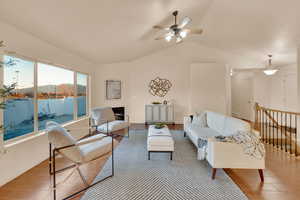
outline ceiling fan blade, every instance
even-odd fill
[[[170,33],[166,33],[168,34],[165,34],[155,38],[155,40],[159,40],[164,39],[169,35],[170,35]]]
[[[202,34],[203,33],[203,29],[184,29],[181,31],[187,32],[189,34]]]
[[[264,70],[267,68],[247,68],[243,69],[239,68],[235,68],[231,70],[233,70],[233,72],[259,72]]]
[[[192,21],[189,17],[185,17],[182,21],[180,25],[178,25],[178,28],[182,29],[183,28],[189,23]]]
[[[0,41],[0,47],[4,47],[5,45],[4,46],[4,41]]]
[[[152,27],[155,29],[164,30],[169,30],[169,27],[166,26],[156,25]]]

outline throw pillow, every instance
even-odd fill
[[[196,113],[196,114],[193,118],[192,125],[196,125],[202,127],[207,127],[206,113],[204,112],[200,113]]]

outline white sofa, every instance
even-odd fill
[[[184,117],[184,134],[188,136],[188,137],[198,149],[198,144],[199,136],[208,135],[213,136],[210,138],[208,138],[207,149],[207,154],[206,159],[212,167],[212,179],[216,178],[215,177],[217,167],[218,168],[229,168],[252,169],[258,169],[261,181],[264,181],[263,172],[264,167],[265,169],[265,158],[261,159],[255,158],[244,153],[242,145],[233,143],[229,143],[217,141],[214,137],[220,135],[224,136],[228,136],[238,132],[239,131],[251,131],[250,124],[244,121],[217,113],[209,111],[205,111],[205,117],[206,123],[208,127],[199,126],[198,124],[192,123],[192,117]],[[253,132],[253,134],[257,134],[257,132]]]

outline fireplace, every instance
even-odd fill
[[[115,115],[117,121],[118,120],[125,120],[125,107],[112,107],[112,109]]]

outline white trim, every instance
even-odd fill
[[[4,149],[6,149],[19,144],[35,138],[40,136],[46,134],[45,130],[41,130],[43,131],[40,131],[36,134],[35,135],[32,131],[32,133],[26,135],[26,137],[22,138],[20,138],[18,137],[22,137],[23,136],[16,137],[20,139],[14,141],[9,141],[9,142],[4,144]],[[82,118],[78,120],[73,120],[69,122],[62,124],[63,127],[71,125],[78,122],[82,121],[86,119],[88,119],[88,117],[83,117],[85,118]]]
[[[67,66],[62,64],[59,64],[44,60],[38,58],[34,58],[29,56],[23,55],[16,52],[4,50],[4,55],[7,55],[15,57],[29,61],[34,62],[50,65],[54,66],[55,67],[59,67],[64,69],[69,70],[76,72],[85,73],[83,74],[88,74],[90,73],[79,71],[80,70],[75,70],[70,67]]]

